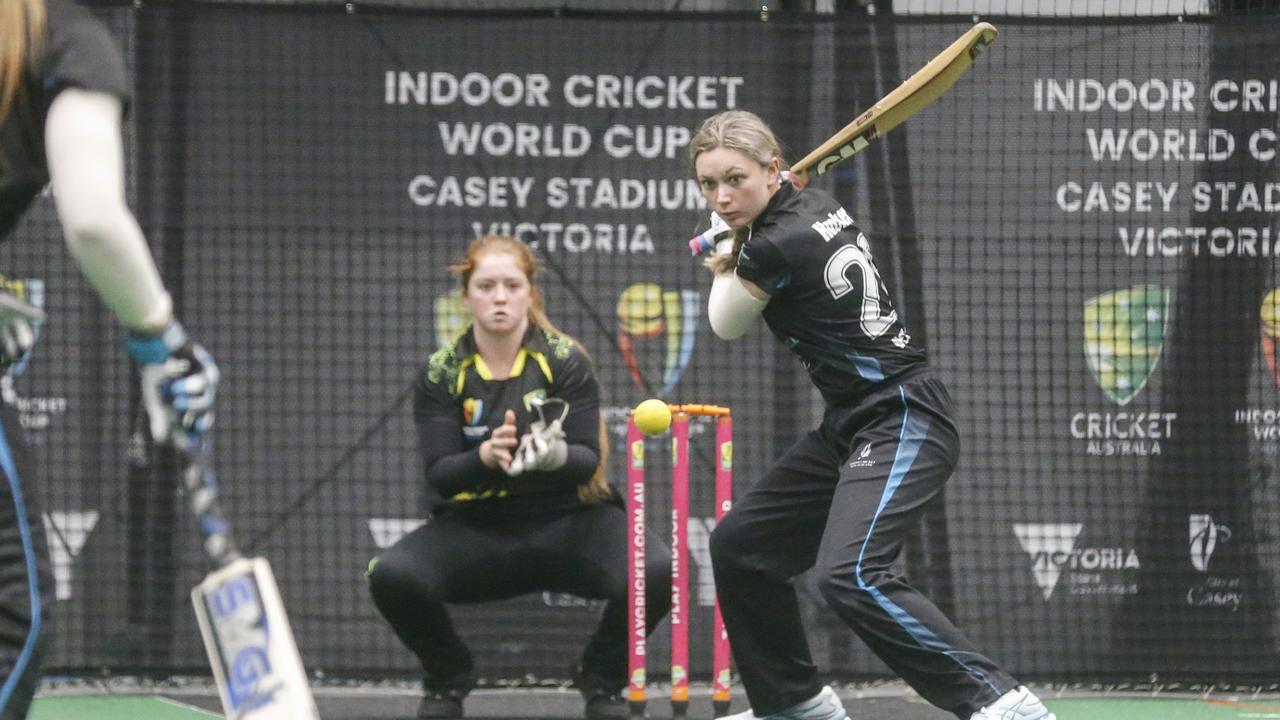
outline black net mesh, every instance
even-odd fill
[[[414,675],[417,666],[373,608],[362,576],[369,558],[417,523],[420,474],[405,391],[431,350],[460,325],[458,298],[446,267],[478,233],[513,233],[538,248],[550,317],[591,351],[604,389],[614,482],[623,482],[625,411],[648,396],[733,407],[739,492],[820,415],[820,406],[800,368],[761,326],[731,344],[713,338],[704,316],[708,277],[684,245],[708,221],[683,152],[692,128],[710,113],[736,106],[762,114],[798,159],[963,33],[971,19],[855,14],[592,15],[423,13],[385,9],[146,5],[100,9],[126,48],[137,90],[128,133],[134,204],[190,331],[214,352],[225,373],[215,440],[226,505],[241,544],[272,559],[307,666],[332,674]],[[1093,680],[1173,678],[1240,682],[1276,677],[1276,457],[1280,450],[1276,353],[1277,112],[1276,17],[1258,8],[1248,18],[1130,20],[994,19],[1002,36],[945,97],[816,184],[836,194],[867,233],[910,331],[923,338],[958,404],[965,456],[944,497],[927,511],[903,567],[988,654],[1024,677]],[[3,267],[50,311],[34,361],[11,385],[40,464],[37,497],[45,508],[59,585],[54,669],[202,673],[205,663],[186,595],[204,571],[196,530],[175,493],[171,458],[133,443],[139,414],[119,331],[63,252],[51,198],[43,198],[2,252]],[[600,608],[564,595],[455,608],[487,682],[565,678]],[[889,675],[800,577],[816,663],[837,679]],[[712,516],[710,426],[695,422],[694,515]],[[710,671],[709,605],[694,612],[694,677]],[[652,468],[651,524],[662,522],[669,467]],[[694,550],[694,583],[711,581],[705,554]]]

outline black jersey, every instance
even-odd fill
[[[435,351],[416,381],[414,413],[429,491],[428,500],[434,506],[441,501],[519,512],[580,505],[576,488],[590,480],[600,462],[599,387],[588,357],[573,339],[530,326],[507,380],[496,380],[479,355],[470,329],[452,344]],[[524,473],[514,478],[483,464],[476,449],[502,423],[507,409],[515,411],[518,432],[522,436],[537,417],[530,404],[534,398],[559,398],[569,403],[569,412],[563,423],[569,450],[567,465],[557,471]]]
[[[45,121],[50,104],[62,89],[73,87],[109,93],[128,103],[129,93],[123,58],[107,28],[87,10],[68,0],[46,0],[47,16],[47,34],[42,43],[40,56],[29,64],[14,104],[0,129],[0,240],[5,238],[34,198],[49,181],[44,138]]]
[[[869,242],[844,209],[830,195],[815,189],[800,190],[785,181],[753,224],[750,237],[739,252],[737,274],[756,285],[771,296],[762,314],[771,331],[799,357],[828,404],[858,397],[887,380],[927,366],[925,351],[913,341],[900,320],[873,260]]]

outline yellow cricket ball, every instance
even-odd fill
[[[647,436],[654,436],[662,434],[670,428],[672,421],[672,414],[668,404],[658,399],[648,399],[637,405],[633,412],[634,421],[638,429]]]

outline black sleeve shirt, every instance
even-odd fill
[[[118,97],[127,104],[130,98],[123,57],[106,26],[85,9],[69,0],[46,0],[47,16],[47,33],[41,44],[42,52],[28,67],[15,102],[0,128],[0,240],[6,238],[19,219],[49,179],[45,150],[44,127],[50,105],[59,92],[69,87],[104,92]]]
[[[925,351],[907,334],[873,259],[869,241],[833,197],[815,188],[800,190],[785,182],[752,225],[751,236],[739,252],[737,274],[771,296],[762,314],[772,333],[799,357],[828,404],[859,397],[892,378],[926,366]]]
[[[530,326],[508,379],[496,380],[479,355],[469,329],[454,343],[435,352],[415,382],[414,413],[430,505],[451,504],[514,512],[541,510],[580,505],[576,489],[590,480],[600,462],[599,407],[600,391],[588,357],[572,339]],[[513,478],[482,463],[477,449],[501,423],[508,409],[515,411],[518,433],[522,436],[537,417],[530,403],[536,397],[563,399],[570,406],[563,425],[569,449],[567,465],[553,472],[527,472]]]

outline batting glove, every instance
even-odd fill
[[[537,412],[539,419],[531,423],[530,430],[523,435],[512,462],[506,471],[508,475],[514,477],[524,472],[541,471],[554,471],[564,466],[567,460],[567,447],[566,436],[562,428],[562,423],[568,412],[568,403],[562,400],[536,398],[531,403],[531,407]],[[545,413],[546,406],[557,403],[561,408],[559,416],[549,422]]]
[[[729,250],[723,248],[732,247],[733,230],[717,213],[712,212],[710,216],[711,227],[688,242],[692,256],[698,256],[714,250],[714,254],[723,254]],[[722,243],[728,239],[727,247]]]
[[[36,334],[32,324],[42,322],[46,317],[41,310],[9,293],[0,291],[0,366],[9,367],[21,363],[28,355],[34,346]]]
[[[212,356],[202,347],[191,342],[180,324],[174,320],[162,333],[152,336],[130,336],[124,343],[127,352],[139,364],[143,399],[149,418],[152,437],[158,442],[168,441],[176,427],[181,427],[187,434],[198,436],[211,427],[214,419],[213,406],[220,375]]]

